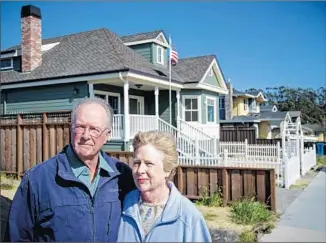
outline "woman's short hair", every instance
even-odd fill
[[[173,170],[173,177],[175,169],[178,165],[178,154],[175,141],[172,135],[168,133],[164,132],[156,131],[149,131],[147,132],[138,132],[135,136],[132,143],[134,150],[135,151],[142,146],[149,144],[150,144],[163,153],[163,167],[165,172],[172,172]]]

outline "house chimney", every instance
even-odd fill
[[[32,5],[27,5],[22,7],[21,12],[21,37],[22,41],[21,45],[22,61],[21,66],[22,64],[22,72],[31,72],[42,63],[42,54],[41,47],[42,43],[41,34],[41,13],[40,9]]]
[[[234,117],[232,115],[233,105],[233,87],[229,78],[228,81],[226,84],[229,92],[228,93],[225,97],[225,118],[226,120],[230,120]]]

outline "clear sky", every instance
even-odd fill
[[[40,8],[42,15],[43,38],[47,38],[105,27],[120,35],[124,35],[163,29],[166,35],[171,35],[181,58],[211,54],[215,54],[226,79],[230,78],[235,88],[239,89],[275,87],[283,85],[288,87],[317,88],[326,85],[326,2],[174,2],[170,1],[162,2],[137,1],[105,2],[1,2],[1,50],[20,43],[20,10],[23,5],[32,4]]]

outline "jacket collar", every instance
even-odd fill
[[[167,203],[162,213],[162,216],[159,222],[160,223],[166,223],[176,221],[181,215],[181,195],[177,188],[175,187],[174,183],[170,181],[168,184],[171,190]],[[133,218],[134,219],[139,223],[140,223],[139,203],[140,196],[140,192],[137,188],[129,194],[124,202],[123,214]]]
[[[74,174],[70,164],[67,158],[67,154],[69,147],[70,149],[70,144],[65,146],[62,150],[57,156],[57,175],[66,180],[74,181],[78,181],[78,180]],[[120,175],[120,172],[117,170],[114,159],[113,159],[108,156],[101,150],[100,152],[103,159],[103,166],[108,173],[110,177],[114,177]],[[72,151],[74,154],[73,150]]]

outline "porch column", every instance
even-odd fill
[[[156,85],[154,93],[155,97],[155,115],[157,119],[156,122],[156,129],[159,130],[159,119],[158,121],[159,117],[159,89]]]
[[[179,125],[180,121],[180,117],[181,119],[180,114],[180,90],[178,90],[176,91],[177,105],[177,126],[178,130],[180,127],[180,123]]]
[[[88,83],[89,97],[92,98],[94,97],[94,94],[93,83]]]
[[[130,136],[130,124],[129,107],[129,84],[128,80],[125,80],[124,83],[124,140],[125,142],[129,142]]]

